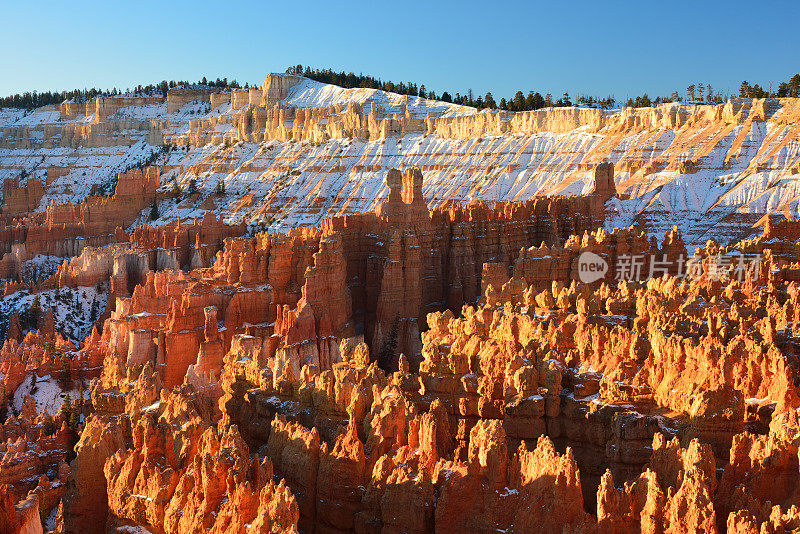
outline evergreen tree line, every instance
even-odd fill
[[[287,74],[300,75],[324,83],[332,84],[347,88],[369,88],[463,105],[483,109],[499,109],[511,111],[527,111],[550,107],[564,107],[580,104],[597,105],[597,107],[609,107],[615,102],[612,95],[602,99],[589,96],[578,96],[573,100],[567,92],[556,99],[550,92],[544,95],[535,91],[530,91],[526,94],[522,91],[517,91],[513,97],[503,98],[498,101],[491,92],[476,97],[470,88],[466,93],[444,91],[439,95],[435,92],[413,82],[402,82],[398,83],[387,81],[368,75],[333,71],[332,69],[316,69],[298,64],[285,69]],[[630,101],[645,105],[671,101],[666,98],[659,98],[651,102],[647,95]]]
[[[58,105],[65,101],[70,100],[81,103],[90,101],[99,96],[114,96],[124,94],[135,94],[145,96],[159,96],[166,97],[168,90],[175,87],[193,85],[187,81],[163,80],[155,84],[141,85],[123,90],[116,88],[103,90],[98,88],[84,89],[75,89],[68,91],[24,92],[0,98],[0,108],[19,108],[29,110],[48,105]],[[212,80],[204,77],[196,84],[225,89],[237,89],[241,88],[240,84],[235,80],[228,81],[227,77],[220,79]],[[244,89],[249,89],[249,83],[245,83]]]
[[[770,88],[766,90],[757,84],[752,85],[745,80],[740,84],[740,97],[753,98],[761,98],[800,97],[800,74],[796,74],[787,81],[779,83],[775,91]]]
[[[577,95],[573,100],[567,92],[557,98],[548,92],[545,96],[535,91],[530,91],[526,94],[522,91],[517,91],[513,97],[503,98],[498,102],[490,91],[484,96],[474,97],[472,89],[465,94],[444,92],[439,95],[423,86],[412,82],[395,83],[368,75],[333,71],[332,69],[316,69],[298,64],[290,67],[285,71],[289,74],[300,75],[314,80],[347,88],[370,88],[464,105],[482,109],[487,108],[514,111],[525,111],[551,107],[563,107],[575,105],[586,105],[607,108],[615,104],[616,100],[613,95],[602,98],[586,95]],[[676,91],[669,95],[651,98],[647,93],[627,99],[626,105],[630,107],[647,107],[670,102],[721,102],[731,95],[724,95],[719,91],[715,92],[711,84],[698,83],[689,85],[683,95]],[[757,84],[751,86],[746,80],[741,83],[739,96],[744,98],[787,97],[800,97],[800,74],[795,74],[789,81],[780,83],[775,91],[770,92],[762,88]]]
[[[301,75],[314,80],[347,88],[369,88],[474,107],[478,109],[500,109],[512,111],[525,111],[551,107],[585,105],[606,108],[616,103],[613,95],[602,98],[585,95],[576,95],[574,99],[566,92],[558,98],[549,93],[543,95],[535,91],[517,91],[513,97],[496,99],[491,92],[475,96],[470,88],[466,93],[444,91],[440,94],[414,82],[400,82],[384,81],[371,75],[337,72],[331,69],[316,69],[298,64],[285,69],[288,74]],[[113,96],[122,94],[157,95],[165,96],[171,87],[192,85],[187,81],[163,80],[155,84],[141,85],[123,91],[117,88],[102,90],[97,88],[62,91],[26,92],[0,98],[0,107],[31,109],[53,104],[57,105],[66,100],[88,102],[98,96]],[[729,96],[713,90],[711,84],[693,83],[687,87],[684,93],[674,92],[670,95],[651,98],[647,93],[627,99],[626,105],[630,107],[646,107],[671,102],[722,102]],[[740,85],[738,96],[744,98],[759,98],[800,97],[800,74],[796,74],[787,81],[779,83],[774,90],[744,81]],[[243,87],[236,81],[218,77],[214,80],[204,77],[196,84],[223,89],[239,89]],[[249,83],[244,84],[243,89],[250,89]]]

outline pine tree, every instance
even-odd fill
[[[513,101],[514,111],[523,111],[525,108],[525,99],[524,94],[519,90],[515,95]]]
[[[37,295],[34,299],[29,311],[27,319],[27,325],[24,325],[29,329],[37,328],[39,320],[41,313],[41,308],[39,296]]]
[[[69,357],[62,354],[61,363],[63,378],[62,383],[68,388],[72,386],[72,379],[70,361]]]
[[[800,97],[800,74],[795,74],[790,80],[788,84],[789,86],[789,95],[787,96],[798,98],[796,97]]]
[[[192,195],[196,193],[197,193],[197,186],[196,179],[192,178],[189,183],[188,192],[188,194]]]
[[[154,200],[152,204],[149,216],[149,219],[152,221],[156,220],[160,218],[160,213],[159,211],[157,202]]]
[[[743,98],[747,98],[750,97],[751,89],[751,88],[749,84],[746,80],[741,83],[739,96]]]
[[[533,91],[529,91],[529,92],[525,99],[525,109],[527,110],[531,110],[535,109],[534,104],[534,93]]]

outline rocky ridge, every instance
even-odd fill
[[[800,172],[794,125],[800,110],[796,99],[736,99],[716,105],[663,105],[653,108],[610,110],[583,108],[557,108],[517,113],[474,109],[374,90],[337,88],[295,76],[270,74],[259,89],[220,93],[203,86],[172,88],[166,97],[117,96],[101,97],[84,105],[65,103],[58,109],[40,109],[30,114],[4,113],[0,118],[0,177],[24,185],[33,178],[42,190],[14,196],[7,213],[16,213],[38,202],[37,210],[45,210],[51,200],[79,202],[89,194],[91,185],[105,183],[104,169],[139,164],[155,156],[163,170],[162,191],[189,190],[193,182],[200,193],[160,200],[160,220],[197,217],[209,209],[230,222],[242,222],[284,230],[300,225],[317,226],[327,217],[372,211],[388,196],[382,176],[389,168],[419,167],[426,176],[425,193],[429,207],[484,201],[524,201],[538,196],[586,193],[591,190],[591,168],[607,159],[615,165],[618,197],[605,229],[640,223],[651,236],[661,236],[676,223],[692,248],[712,236],[730,243],[757,233],[766,212],[797,218],[797,192],[790,177]]]

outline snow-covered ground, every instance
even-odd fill
[[[113,532],[117,534],[151,534],[151,531],[146,528],[146,527],[138,525],[134,526],[130,525],[121,525],[114,528]]]
[[[104,285],[99,288],[95,287],[85,287],[52,289],[33,294],[26,290],[15,292],[0,299],[0,330],[7,331],[8,319],[14,312],[21,315],[32,307],[37,297],[42,310],[51,309],[53,313],[56,330],[79,346],[89,333],[95,319],[104,312],[107,302],[107,289]]]
[[[25,398],[30,395],[35,399],[37,412],[41,413],[46,412],[53,415],[59,411],[68,396],[73,403],[83,395],[84,399],[89,400],[91,392],[86,384],[82,391],[79,383],[74,382],[71,388],[64,388],[60,382],[49,375],[39,377],[34,373],[27,377],[14,393],[12,405],[16,413],[20,413]],[[31,376],[35,381],[35,385],[31,383]]]
[[[20,268],[20,272],[22,280],[27,282],[41,280],[55,273],[64,260],[62,257],[47,255],[37,255],[21,264]]]
[[[401,95],[380,90],[365,88],[357,88],[347,89],[334,85],[322,83],[311,79],[303,78],[299,83],[290,88],[287,96],[282,103],[287,106],[300,107],[329,107],[339,104],[357,103],[363,105],[365,111],[369,111],[369,104],[379,104],[387,114],[403,114],[407,105],[411,115],[423,119],[429,112],[434,116],[446,117],[471,115],[477,112],[475,108],[412,96]]]
[[[20,149],[0,148],[0,181],[7,179],[19,179],[20,186],[24,186],[29,178],[35,178],[46,184],[47,168],[52,167],[62,167],[70,169],[67,173],[54,179],[48,186],[45,194],[39,203],[38,210],[45,210],[51,201],[58,203],[69,201],[77,203],[87,197],[95,184],[100,185],[116,178],[117,174],[148,160],[151,155],[161,150],[140,140],[132,146],[116,146],[74,149],[65,147]]]
[[[47,106],[34,110],[29,110],[9,108],[0,108],[0,123],[4,126],[36,126],[55,123],[61,119],[60,112],[56,106]]]

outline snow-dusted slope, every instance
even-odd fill
[[[591,169],[603,159],[615,163],[619,198],[610,202],[609,228],[640,222],[657,237],[677,223],[689,245],[699,245],[712,236],[724,242],[745,237],[766,212],[800,216],[800,105],[796,99],[743,101],[714,106],[663,106],[651,109],[606,111],[570,109],[544,110],[528,114],[496,113],[368,89],[345,89],[302,78],[274,75],[267,79],[273,89],[237,93],[183,98],[181,104],[120,99],[101,121],[95,115],[59,117],[59,111],[49,108],[30,113],[0,109],[0,178],[45,179],[48,169],[59,168],[38,208],[42,209],[52,200],[78,202],[88,194],[92,185],[108,182],[116,172],[149,159],[162,139],[178,144],[151,162],[162,167],[163,190],[188,189],[192,180],[200,190],[200,198],[180,197],[160,205],[161,221],[198,216],[210,209],[232,222],[244,221],[280,230],[299,225],[314,225],[327,216],[371,210],[386,198],[384,179],[388,169],[419,165],[425,177],[424,191],[432,207],[452,202],[525,200],[537,195],[579,194],[591,187]],[[224,184],[225,195],[214,194]]]
[[[76,204],[88,196],[93,186],[113,181],[117,174],[148,160],[152,153],[158,152],[158,147],[139,141],[130,146],[87,147],[71,148],[66,147],[44,148],[39,147],[22,149],[0,148],[0,180],[18,178],[20,185],[25,185],[30,178],[35,178],[46,184],[48,168],[62,168],[66,170],[65,174],[53,177],[47,187],[46,192],[39,205],[39,210],[44,210],[51,201],[58,203],[70,201]]]
[[[30,395],[35,399],[37,413],[57,414],[68,397],[71,403],[77,402],[81,396],[88,401],[90,397],[90,390],[86,386],[82,390],[79,383],[74,384],[71,388],[65,388],[63,384],[49,375],[40,377],[34,373],[30,375],[33,381],[26,379],[17,389],[14,393],[12,401],[12,407],[17,413],[21,412],[25,398]]]
[[[333,106],[339,104],[345,105],[351,103],[359,104],[367,108],[371,104],[379,105],[390,114],[404,113],[406,106],[413,115],[423,117],[428,113],[441,117],[466,116],[476,113],[475,108],[411,96],[406,96],[374,89],[362,88],[347,89],[334,85],[321,83],[314,80],[303,78],[300,82],[289,89],[289,93],[283,101],[286,106],[315,108]]]
[[[377,141],[332,140],[322,144],[273,142],[265,144],[241,143],[231,148],[209,145],[182,153],[171,153],[167,162],[176,169],[169,174],[184,190],[192,179],[210,196],[214,209],[232,221],[269,221],[275,230],[301,224],[314,225],[326,216],[371,210],[387,197],[383,182],[387,169],[417,165],[422,169],[425,179],[423,190],[432,207],[451,202],[527,200],[537,195],[586,193],[591,185],[591,167],[605,157],[617,165],[616,181],[621,198],[611,202],[608,227],[624,227],[642,219],[651,233],[660,237],[675,224],[681,228],[689,244],[699,245],[712,236],[722,240],[737,239],[749,233],[753,224],[766,212],[781,212],[798,217],[799,142],[778,147],[780,136],[768,136],[769,129],[789,129],[777,126],[751,131],[747,139],[760,150],[746,151],[724,162],[731,151],[731,143],[745,126],[738,126],[703,156],[700,147],[674,145],[673,135],[639,133],[610,142],[604,134],[576,131],[560,134],[548,132],[469,139],[443,139],[424,134],[392,137]],[[678,169],[667,169],[644,175],[625,169],[644,158],[699,160],[699,168],[683,172]],[[163,217],[201,215],[200,202],[162,205]],[[225,183],[226,196],[213,196],[213,191],[219,182]],[[764,155],[776,152],[777,161]],[[179,175],[180,165],[187,171]]]
[[[70,339],[76,346],[80,345],[90,332],[95,320],[105,312],[107,301],[107,287],[79,287],[75,288],[63,287],[59,289],[51,289],[32,294],[26,290],[17,291],[0,298],[0,330],[6,333],[8,326],[8,318],[15,313],[22,316],[29,311],[37,300],[41,309],[45,311],[52,311],[56,331],[62,334],[66,339]],[[23,329],[26,325],[22,324]]]

